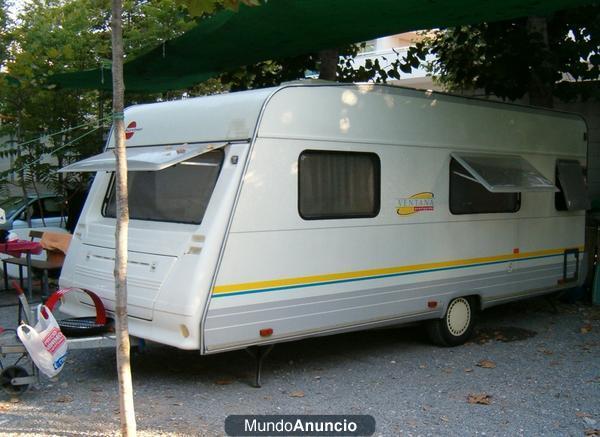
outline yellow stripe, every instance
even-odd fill
[[[409,265],[385,268],[364,270],[290,278],[225,285],[218,285],[214,287],[213,294],[220,294],[268,288],[299,285],[311,283],[325,282],[373,276],[387,275],[412,271],[427,270],[501,261],[515,260],[525,258],[554,255],[563,253],[565,249],[548,249],[524,253],[514,254],[508,254],[486,257],[472,258],[440,262]],[[583,245],[578,247],[580,252],[584,250]]]

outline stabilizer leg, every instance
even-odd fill
[[[245,350],[256,360],[256,370],[254,388],[261,388],[261,379],[262,365],[264,360],[273,348],[274,346],[273,344],[265,346],[251,346]]]

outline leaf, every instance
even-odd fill
[[[301,398],[305,396],[305,393],[301,390],[297,390],[299,391],[294,391],[290,393],[289,397]]]
[[[217,0],[180,0],[179,4],[180,3],[184,4],[187,8],[190,15],[194,17],[200,16],[204,14],[210,14],[214,12],[217,4]]]
[[[584,431],[584,435],[588,437],[600,437],[600,429],[585,429]]]
[[[589,418],[593,416],[592,415],[588,413],[582,412],[576,412],[575,415],[580,418],[587,417]]]
[[[73,402],[73,398],[72,397],[67,395],[63,395],[55,399],[55,402],[60,403],[68,403]]]
[[[52,47],[53,48],[48,49],[47,54],[47,56],[51,58],[55,58],[59,56],[60,54],[60,53],[56,48]]]
[[[496,363],[490,360],[485,359],[480,361],[477,364],[477,366],[484,368],[493,369],[491,368],[496,368]]]
[[[233,384],[234,381],[230,379],[218,379],[220,380],[216,380],[215,383],[217,385],[228,385]]]
[[[585,324],[580,328],[580,333],[582,334],[586,334],[592,331],[592,325],[589,323]]]
[[[465,367],[464,372],[467,373],[473,372],[473,369],[471,368],[466,368]]]
[[[478,393],[472,394],[474,393],[467,395],[467,401],[470,405],[471,404],[490,405],[492,396],[484,393]]]

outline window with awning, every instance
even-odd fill
[[[128,171],[132,172],[139,171],[159,171],[211,151],[222,148],[229,143],[223,142],[218,143],[211,143],[168,145],[136,147],[130,147],[126,149]],[[116,157],[113,149],[109,149],[104,152],[69,165],[58,171],[61,172],[82,172],[115,171],[116,161]]]
[[[129,213],[131,219],[192,224],[201,224],[211,198],[221,170],[224,154],[222,150],[218,149],[198,155],[187,160],[158,171],[133,171],[128,173],[128,187]],[[104,217],[116,218],[116,201],[115,178],[113,173],[103,204],[102,213]]]

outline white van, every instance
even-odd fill
[[[129,326],[131,335],[184,349],[196,349],[206,354],[313,336],[425,320],[436,343],[451,345],[463,343],[472,332],[475,312],[488,307],[577,285],[582,279],[586,193],[583,169],[586,164],[587,134],[584,119],[572,114],[381,85],[321,84],[291,84],[280,87],[129,107],[126,113],[130,213],[128,283]],[[97,171],[59,280],[62,287],[86,287],[99,295],[109,310],[114,309],[115,194],[112,134],[105,153],[66,167],[63,171]],[[62,308],[71,315],[86,315],[88,304],[72,296]]]

